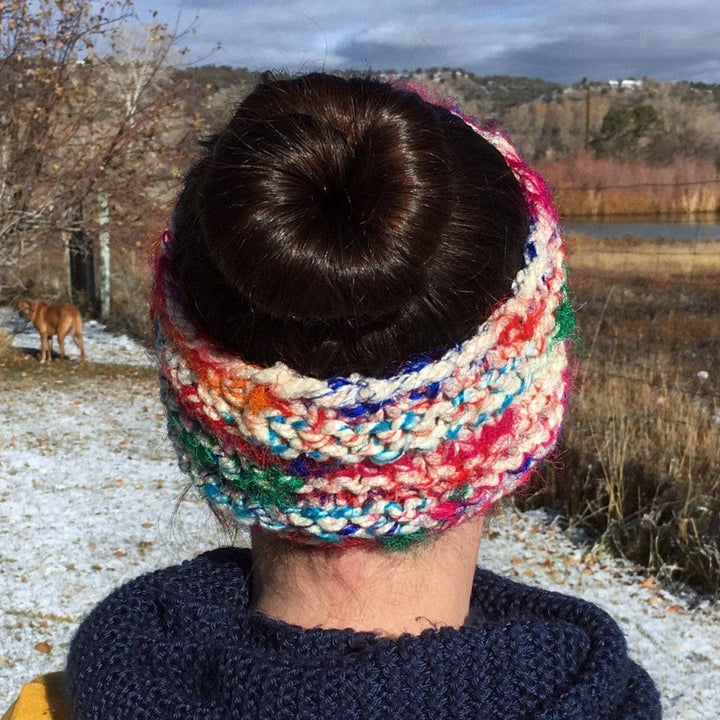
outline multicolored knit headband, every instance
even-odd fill
[[[450,109],[501,153],[522,187],[530,218],[530,231],[524,247],[525,266],[514,279],[511,296],[479,326],[475,335],[435,360],[418,360],[391,377],[373,378],[357,374],[323,380],[299,374],[281,362],[268,367],[254,366],[211,340],[189,315],[173,262],[173,235],[166,230],[157,259],[152,310],[160,365],[161,395],[167,411],[169,432],[182,467],[214,508],[235,523],[254,524],[307,541],[338,543],[352,538],[399,546],[441,531],[490,508],[499,498],[520,486],[554,447],[563,418],[568,386],[567,339],[572,332],[574,317],[567,298],[564,246],[550,193],[541,177],[529,168],[503,134],[481,128],[455,106]]]

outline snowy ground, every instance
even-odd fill
[[[41,367],[33,357],[13,368],[0,367],[0,675],[0,713],[6,708],[23,682],[41,673],[62,668],[70,637],[85,613],[115,586],[140,573],[181,560],[226,541],[208,511],[190,494],[182,498],[186,484],[177,469],[163,429],[163,416],[155,392],[155,382],[144,351],[128,339],[108,336],[99,325],[86,324],[88,370],[79,371],[76,361]],[[493,570],[529,583],[584,597],[606,608],[626,631],[631,655],[641,661],[661,688],[667,720],[713,720],[720,715],[720,609],[692,597],[675,597],[635,571],[634,567],[574,544],[540,513],[522,515],[510,510],[494,520],[481,548],[480,563]],[[20,332],[13,343],[21,348],[39,348],[36,334]],[[0,311],[0,324],[19,330],[25,325],[12,322],[12,314]]]

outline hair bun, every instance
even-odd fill
[[[301,91],[306,78],[294,81],[293,93],[282,93],[283,83],[260,87],[248,97],[206,155],[199,189],[203,201],[200,222],[210,256],[228,284],[258,308],[273,316],[322,321],[353,317],[374,318],[396,310],[426,288],[427,272],[448,219],[454,191],[453,179],[437,146],[439,134],[419,97],[369,82],[367,93],[349,93],[347,80],[325,76],[319,104],[316,78],[311,99]]]

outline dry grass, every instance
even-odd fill
[[[631,214],[658,215],[686,215],[720,212],[720,173],[712,162],[680,157],[670,165],[653,165],[637,160],[622,160],[614,158],[600,158],[587,154],[579,154],[560,160],[547,160],[539,163],[538,169],[556,191],[558,204],[562,212],[567,215],[591,217]]]
[[[693,283],[697,283],[699,276],[712,276],[715,283],[720,275],[720,244],[713,242],[686,242],[661,245],[656,242],[632,240],[610,242],[579,236],[575,236],[569,239],[569,258],[573,268],[579,271],[591,271],[595,273],[605,273],[617,276],[630,274],[651,277],[656,280],[666,280],[676,277],[693,276]]]
[[[576,243],[570,258],[571,274],[583,341],[575,397],[564,436],[559,464],[545,471],[545,484],[528,502],[554,505],[572,521],[590,527],[613,549],[671,578],[684,579],[710,592],[720,593],[720,322],[717,311],[720,306],[720,261],[712,247],[703,248],[707,262],[701,272],[683,272],[682,258],[693,252],[656,246],[657,262],[599,263],[597,257],[604,249]],[[628,256],[649,244],[632,240],[624,250],[617,241],[604,251],[613,259],[620,253]]]
[[[40,364],[36,357],[18,352],[12,352],[8,357],[0,356],[0,380],[11,382],[13,387],[26,389],[33,388],[37,389],[38,385],[49,381],[57,385],[74,386],[86,386],[89,381],[103,382],[123,377],[145,381],[154,381],[158,375],[154,367],[119,364],[109,364],[89,362],[83,365],[75,362],[55,360],[50,363]]]
[[[12,346],[12,337],[8,331],[0,328],[0,363],[14,359],[16,355],[16,351]]]
[[[546,492],[555,503],[561,501],[574,520],[592,526],[612,548],[667,576],[682,578],[715,592],[720,585],[720,478],[717,471],[720,466],[720,409],[705,398],[681,390],[678,377],[669,377],[670,358],[663,358],[661,370],[614,367],[610,371],[590,362],[589,371],[582,377],[564,441],[565,452],[561,465],[549,472]]]
[[[151,286],[151,281],[149,271],[142,272],[120,271],[113,274],[111,304],[112,318],[107,324],[109,330],[125,332],[142,341],[148,338],[149,297]]]

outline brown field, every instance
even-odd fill
[[[569,216],[596,217],[624,215],[673,215],[720,214],[720,173],[713,162],[689,158],[678,158],[669,165],[650,164],[638,159],[621,159],[580,153],[566,158],[538,162],[538,169],[551,185],[562,213]]]
[[[604,240],[579,236],[569,238],[569,262],[580,278],[587,272],[608,274],[613,277],[630,275],[651,278],[657,281],[691,278],[693,287],[697,286],[703,277],[716,284],[720,278],[720,243],[707,241],[703,242],[664,245],[648,241],[625,239]]]
[[[555,506],[569,521],[590,528],[604,544],[671,579],[683,579],[716,594],[720,589],[720,243],[662,245],[638,240],[599,241],[581,237],[569,239],[571,284],[581,334],[576,348],[579,361],[576,390],[557,463],[546,471],[529,504]]]

